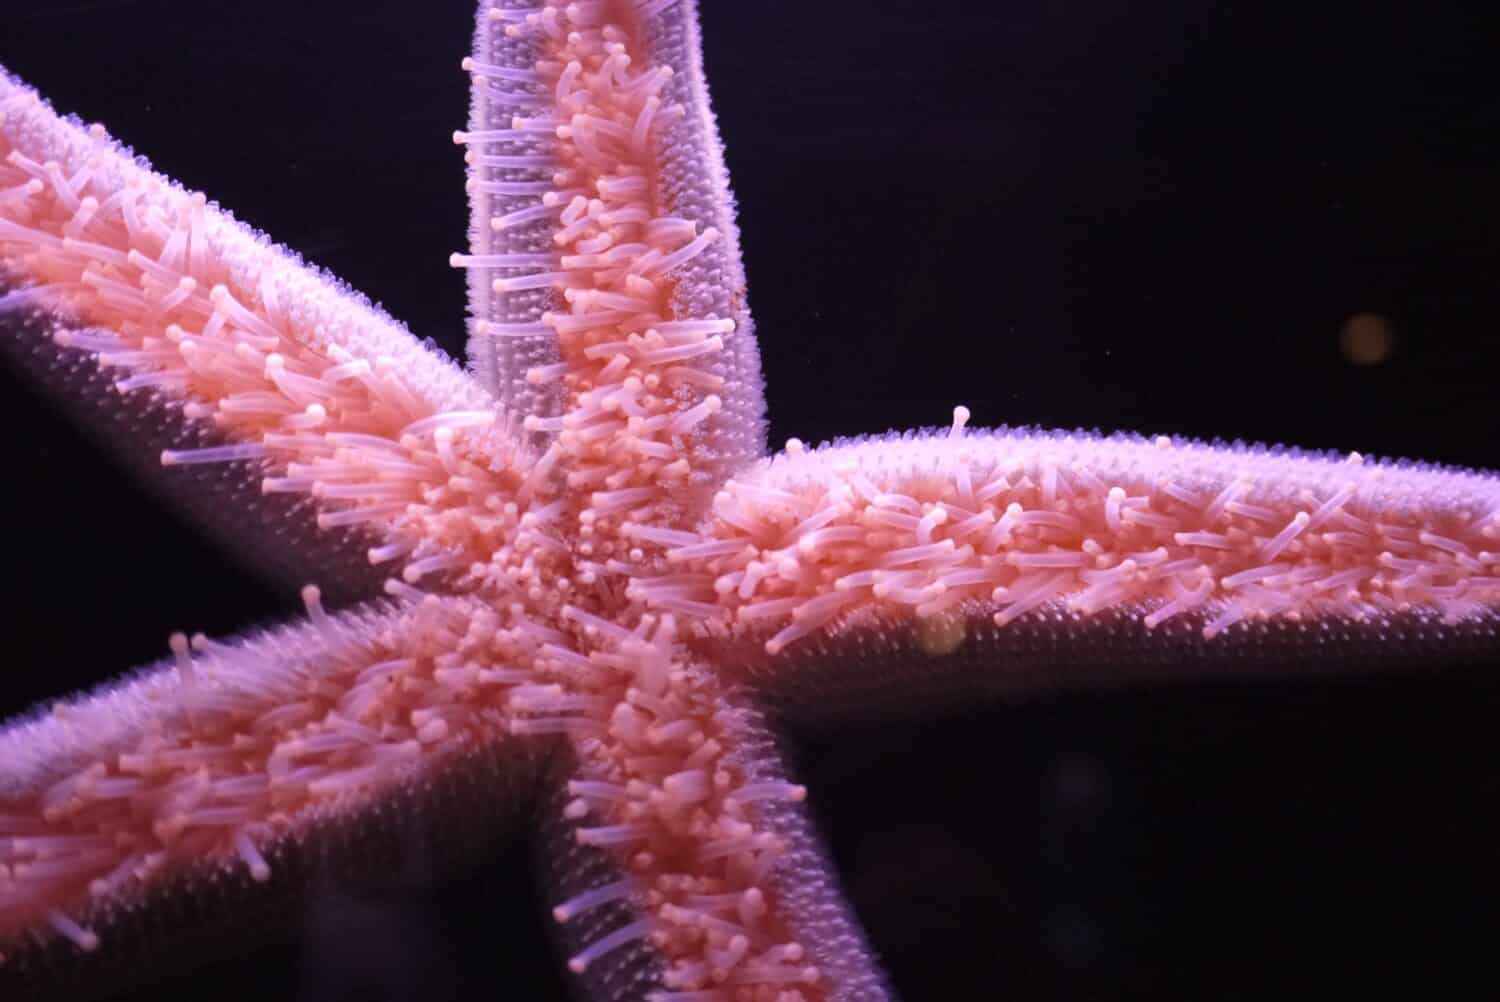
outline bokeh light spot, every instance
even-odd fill
[[[1394,351],[1396,343],[1395,327],[1388,318],[1378,313],[1362,312],[1351,315],[1343,324],[1339,333],[1339,349],[1345,360],[1354,365],[1364,367],[1377,365],[1386,361]]]

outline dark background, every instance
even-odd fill
[[[977,425],[1034,424],[1250,438],[1496,468],[1500,246],[1499,104],[1487,68],[1496,40],[1461,5],[1089,0],[1061,3],[706,2],[706,61],[739,205],[751,300],[761,338],[773,443],[947,423],[953,404],[967,403]],[[974,718],[804,742],[796,752],[855,903],[907,999],[999,994],[1012,998],[1258,998],[1409,983],[1432,995],[1465,972],[1496,982],[1487,965],[1496,890],[1494,728],[1500,685],[1483,672],[1329,683],[1223,684],[1038,698]],[[372,295],[420,336],[462,353],[463,277],[445,264],[465,239],[462,161],[448,134],[464,123],[472,7],[461,2],[327,4],[139,2],[10,2],[0,60],[66,110],[103,123],[165,171]],[[105,454],[7,373],[0,389],[5,421],[6,712],[164,655],[166,635],[179,627],[222,636],[298,612],[295,595],[261,587],[110,467]],[[467,880],[377,907],[320,909],[296,942],[134,996],[138,998],[408,999],[562,997],[520,850]],[[1379,365],[1354,365],[1340,347],[1339,330],[1364,312],[1395,333],[1395,350]]]

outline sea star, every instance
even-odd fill
[[[1313,522],[1314,519],[1320,519],[1319,512],[1323,508],[1314,508],[1314,511],[1308,511],[1308,518],[1302,526],[1298,526],[1298,532],[1304,531],[1304,529],[1317,528],[1317,525],[1312,526],[1308,525],[1308,522]],[[1113,521],[1110,518],[1109,497],[1110,496],[1101,496],[1100,501],[1100,513],[1108,523]],[[921,532],[925,530],[918,525],[914,526],[906,526],[918,534],[915,538],[921,539]],[[1266,546],[1275,546],[1277,543],[1277,537],[1273,535],[1266,540]],[[934,528],[938,528],[938,520],[935,519],[935,524],[927,526],[926,532],[932,532]],[[670,604],[670,597],[666,597],[666,601],[661,601],[661,597],[658,594],[658,604]],[[1296,519],[1290,519],[1286,526],[1296,526]],[[1442,535],[1443,540],[1450,541],[1456,541],[1451,537],[1446,537],[1446,535],[1438,534],[1433,535]],[[1332,498],[1337,498],[1338,494],[1336,489],[1334,492],[1329,492],[1329,496]],[[1040,473],[1044,481],[1046,481],[1046,471]],[[1004,520],[1004,513],[999,513],[999,520]],[[962,490],[962,484],[959,484],[956,489]],[[1040,488],[1046,491],[1046,485]],[[853,573],[861,573],[861,571],[853,571]],[[927,514],[932,514],[932,511],[927,511]],[[795,573],[795,568],[792,568],[792,573]],[[1056,579],[1050,579],[1055,583],[1056,583]],[[1481,582],[1481,589],[1485,582]],[[983,485],[979,488],[983,491]],[[1102,492],[1106,495],[1110,492]],[[963,507],[963,505],[957,505],[957,507]],[[1112,526],[1112,528],[1118,528],[1118,526]],[[811,529],[811,531],[817,531],[817,529]],[[1000,615],[1005,616],[1004,611]],[[1131,520],[1129,516],[1126,520]],[[904,555],[902,559],[907,559]],[[671,541],[680,541],[678,540],[668,540]],[[1335,508],[1339,507],[1335,504]],[[984,514],[982,510],[980,514]],[[836,523],[838,519],[834,519]],[[938,535],[942,535],[941,531]],[[667,538],[665,537],[657,537],[660,538]]]

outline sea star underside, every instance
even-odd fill
[[[305,581],[306,621],[231,642],[176,635],[168,662],[9,724],[0,736],[0,984],[73,997],[167,952],[193,955],[229,922],[295,915],[300,895],[329,874],[374,880],[397,864],[404,811],[444,818],[442,855],[461,862],[525,816],[545,830],[558,931],[572,971],[591,998],[877,1000],[890,992],[841,899],[765,721],[841,714],[914,715],[1043,684],[1235,671],[1335,670],[1423,659],[1454,664],[1495,652],[1500,585],[1500,486],[1492,476],[1337,456],[1122,436],[968,431],[962,407],[945,431],[765,453],[761,388],[731,201],[700,66],[696,11],[690,0],[522,4],[505,0],[479,7],[470,128],[456,135],[470,165],[471,251],[452,258],[470,279],[470,372],[424,349],[391,319],[195,195],[150,172],[97,128],[62,119],[21,83],[0,75],[0,262],[9,354],[182,494],[204,521],[277,577]]]

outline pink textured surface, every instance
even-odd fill
[[[1441,586],[1448,586],[1450,582],[1437,582]],[[810,641],[813,640],[813,637],[808,637],[808,642],[812,642]],[[1444,537],[1450,540],[1455,537]],[[796,648],[792,648],[794,652]],[[1470,549],[1474,549],[1471,546]],[[1110,618],[1107,615],[1106,618]]]

